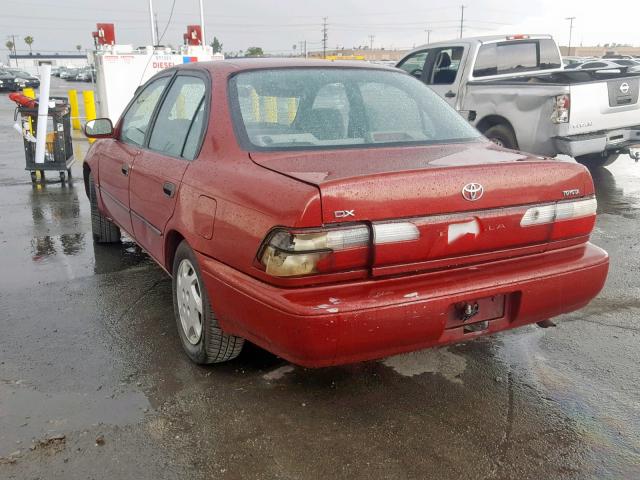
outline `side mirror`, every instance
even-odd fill
[[[84,131],[85,135],[89,138],[111,138],[114,132],[113,129],[113,125],[110,119],[106,118],[100,118],[98,119],[90,120],[85,124]]]

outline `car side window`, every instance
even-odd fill
[[[205,122],[205,99],[203,98],[194,119],[189,131],[182,154],[182,157],[189,160],[193,160],[198,154],[201,143],[202,135]]]
[[[454,83],[459,69],[464,50],[464,47],[451,47],[442,49],[438,52],[429,84],[439,85],[449,85]]]
[[[606,68],[608,65],[606,63],[602,62],[591,62],[589,63],[585,63],[582,67],[583,69],[588,68]]]
[[[419,51],[404,59],[397,67],[418,78],[422,76],[423,69],[427,59],[429,53],[428,49],[423,51]]]
[[[203,79],[195,76],[179,75],[175,80],[165,98],[157,116],[151,135],[149,148],[172,156],[181,156],[194,120],[198,120],[197,115],[205,97],[206,87]]]
[[[121,131],[121,141],[139,146],[143,146],[148,128],[155,108],[171,77],[163,77],[154,81],[145,88],[139,93],[134,102],[124,116]]]

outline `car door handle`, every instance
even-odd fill
[[[448,98],[453,98],[457,95],[452,91],[451,90],[446,93],[445,92],[445,97]]]
[[[175,192],[175,184],[174,184],[170,182],[165,182],[163,185],[163,192],[167,197],[171,198],[174,196]]]
[[[126,163],[123,163],[121,167],[121,172],[124,176],[128,176],[129,174],[130,169],[130,165]]]

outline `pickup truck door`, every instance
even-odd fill
[[[424,70],[423,81],[433,89],[436,93],[447,101],[452,107],[456,108],[458,104],[458,100],[465,62],[467,54],[467,47],[460,45],[455,45],[448,47],[443,47],[430,51]]]

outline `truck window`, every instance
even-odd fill
[[[498,43],[483,45],[479,50],[473,72],[473,77],[483,77],[495,75],[561,68],[561,60],[554,41],[550,39],[536,40]]]
[[[452,47],[441,49],[439,52],[434,67],[430,84],[438,85],[436,84],[444,85],[453,84],[456,78],[464,50],[464,47]]]
[[[424,51],[416,52],[403,60],[402,62],[397,65],[397,68],[403,69],[408,73],[418,78],[422,76],[423,69],[429,52],[428,49]]]

